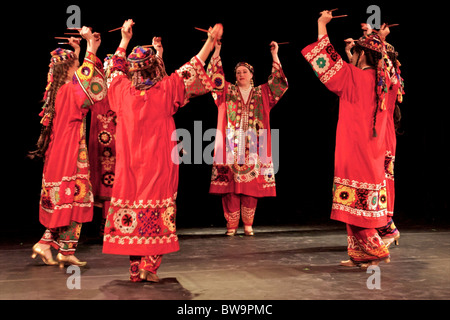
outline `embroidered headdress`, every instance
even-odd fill
[[[398,99],[400,103],[404,92],[403,89],[403,80],[400,76],[400,63],[397,61],[395,66],[391,58],[389,57],[389,53],[393,54],[395,58],[398,54],[393,46],[382,39],[376,31],[365,35],[357,40],[357,44],[363,47],[377,52],[381,54],[381,58],[378,63],[377,68],[377,93],[379,106],[381,110],[386,110],[386,101],[388,90],[391,86],[399,81],[401,85],[399,90]]]
[[[254,74],[254,70],[253,65],[252,67],[249,63],[243,62],[239,62],[236,66],[234,72],[235,70],[235,74],[236,72],[238,68],[238,67],[243,66],[247,68],[252,74]]]
[[[154,62],[156,58],[153,49],[149,48],[145,48],[140,46],[136,46],[129,55],[127,59],[129,63],[129,71],[132,72],[144,69],[146,68]]]
[[[400,75],[400,64],[396,58],[398,54],[393,46],[380,37],[380,35],[375,30],[371,30],[371,32],[365,32],[367,33],[355,42],[360,46],[379,53],[381,56],[376,67],[377,76],[376,79],[376,92],[378,101],[378,105],[375,111],[373,132],[373,136],[376,136],[375,124],[378,108],[382,111],[386,110],[387,97],[389,88],[398,83],[400,84],[397,96],[397,100],[400,104],[403,100],[404,88],[404,82]],[[392,59],[389,56],[391,53]]]
[[[242,66],[246,67],[254,76],[254,70],[253,66],[246,62],[239,62],[236,66],[234,70],[235,74],[236,73],[238,68]],[[253,86],[254,88],[254,84],[253,77],[250,82],[252,88]],[[236,83],[237,85],[237,82]]]
[[[58,48],[56,49],[50,53],[51,55],[51,64],[55,65],[60,64],[72,59],[76,58],[76,56],[74,52],[73,51],[60,48]]]
[[[140,90],[144,90],[148,89],[153,86],[159,81],[166,75],[165,68],[164,64],[161,58],[157,56],[152,48],[149,48],[140,46],[136,46],[129,55],[127,59],[129,66],[129,72],[134,73],[132,77],[133,79],[133,85],[136,89]],[[154,67],[154,72],[150,78],[144,75],[142,72],[143,71],[150,68]]]

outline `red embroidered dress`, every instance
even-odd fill
[[[335,50],[327,35],[302,50],[302,54],[311,65],[322,83],[331,91],[335,93],[340,97],[339,119],[337,127],[335,158],[335,169],[333,189],[333,200],[331,218],[356,226],[364,228],[377,228],[385,226],[388,221],[388,205],[387,184],[385,174],[385,160],[387,152],[387,142],[396,133],[389,128],[400,83],[395,84],[389,89],[386,104],[386,110],[377,112],[376,125],[377,137],[373,137],[373,121],[375,110],[377,106],[375,88],[376,71],[372,69],[362,70],[345,62]]]
[[[202,63],[195,57],[171,75],[165,77],[148,90],[141,91],[134,88],[126,75],[127,71],[125,51],[119,48],[112,60],[111,79],[108,95],[111,108],[117,115],[116,140],[116,158],[115,177],[110,208],[106,223],[103,249],[103,253],[139,256],[160,255],[177,251],[179,247],[175,224],[176,208],[175,203],[178,185],[178,153],[173,115],[193,97],[212,91],[212,83],[204,71]]]
[[[91,105],[105,97],[106,91],[101,61],[93,53],[87,53],[84,62],[76,72],[72,81],[61,86],[56,96],[55,107],[51,140],[45,156],[40,205],[40,222],[47,228],[55,228],[69,225],[73,221],[80,223],[91,222],[93,214],[93,197],[92,188],[89,178],[89,166],[86,142],[86,115]]]
[[[91,181],[96,202],[102,203],[110,200],[115,177],[115,164],[116,152],[115,144],[116,122],[116,114],[110,109],[108,96],[96,104],[91,113],[90,137],[89,142],[89,156],[91,168]]]
[[[396,133],[395,126],[393,118],[393,114],[395,109],[395,104],[392,110],[388,109],[387,112],[389,112],[387,125],[386,144],[385,163],[384,161],[385,171],[385,175],[387,186],[387,212],[388,216],[393,216],[394,212],[395,194],[394,169],[397,139],[396,141]]]
[[[221,58],[212,59],[208,68],[208,72],[216,86],[212,94],[218,109],[218,121],[216,135],[214,160],[211,179],[210,193],[217,194],[233,193],[259,197],[276,196],[275,175],[272,159],[270,122],[270,111],[278,102],[288,88],[288,82],[279,64],[273,63],[272,73],[267,83],[253,88],[249,95],[247,102],[245,103],[238,86],[225,81]]]

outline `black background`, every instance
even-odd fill
[[[168,1],[124,2],[59,2],[50,3],[14,3],[5,7],[2,13],[10,22],[4,24],[2,40],[3,84],[3,160],[2,235],[41,234],[44,229],[39,223],[38,210],[42,172],[42,162],[25,159],[26,152],[33,149],[40,131],[39,114],[48,71],[49,53],[58,46],[55,36],[63,36],[69,16],[65,11],[70,4],[78,4],[81,10],[81,23],[102,34],[102,44],[97,54],[102,59],[109,53],[114,53],[120,41],[120,31],[108,33],[110,29],[120,27],[125,19],[132,18],[136,23],[130,49],[136,45],[151,44],[152,36],[161,36],[167,73],[172,72],[199,52],[206,35],[193,27],[207,28],[220,21],[224,26],[223,44],[221,54],[227,80],[234,82],[233,69],[238,61],[247,61],[255,67],[255,85],[266,82],[271,70],[269,43],[273,40],[291,44],[280,46],[279,56],[290,86],[288,91],[271,113],[271,127],[280,131],[279,168],[276,176],[277,197],[260,199],[254,225],[307,224],[329,223],[334,162],[335,131],[338,118],[338,99],[322,85],[300,53],[301,49],[316,40],[319,12],[325,9],[340,8],[334,15],[349,14],[347,18],[332,20],[328,26],[331,41],[339,53],[345,58],[343,38],[361,36],[360,23],[366,21],[370,15],[366,11],[371,2],[289,2],[279,1],[211,2],[197,1],[180,3]],[[399,228],[404,224],[440,224],[448,222],[450,190],[449,149],[450,142],[448,128],[449,104],[446,92],[443,88],[448,71],[447,36],[440,17],[445,10],[440,3],[427,2],[418,4],[398,2],[375,2],[381,9],[382,22],[399,23],[399,27],[392,28],[388,40],[398,50],[406,85],[404,102],[401,106],[403,136],[399,136],[395,168],[396,180],[395,220]],[[208,194],[212,166],[205,164],[180,165],[177,223],[178,228],[192,227],[225,226],[220,197]],[[202,121],[203,132],[217,125],[217,109],[210,94],[194,99],[174,116],[178,128],[184,128],[193,133],[194,121]],[[96,209],[94,223],[85,225],[90,231],[97,227],[101,212]],[[211,143],[205,140],[203,148]]]

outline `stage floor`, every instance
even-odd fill
[[[70,281],[67,269],[45,266],[39,257],[34,260],[30,258],[32,242],[0,244],[0,299],[44,299],[131,300],[143,299],[162,300],[270,300],[339,299],[450,299],[450,228],[399,228],[401,234],[400,245],[391,247],[391,263],[380,265],[379,273],[362,271],[357,268],[339,267],[339,261],[347,259],[345,225],[333,226],[305,226],[255,227],[255,237],[246,237],[241,234],[231,238],[224,236],[224,229],[212,228],[178,230],[181,251],[164,256],[158,274],[162,281],[156,284],[146,283],[131,283],[128,279],[129,257],[102,254],[101,240],[93,238],[82,238],[76,256],[89,264],[81,269],[81,276],[75,281]],[[368,283],[381,285],[381,289],[369,289]],[[80,289],[69,289],[67,284],[80,285]]]

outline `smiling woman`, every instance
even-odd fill
[[[218,136],[223,139],[216,139],[214,161],[212,171],[210,193],[222,195],[224,214],[227,221],[227,236],[234,236],[238,228],[241,214],[244,225],[244,233],[250,236],[254,234],[252,227],[258,198],[262,197],[275,196],[274,166],[272,161],[270,127],[270,111],[278,102],[288,88],[287,79],[282,70],[278,56],[278,46],[277,42],[271,42],[271,49],[273,64],[272,72],[267,83],[256,87],[253,82],[254,68],[249,63],[243,62],[238,63],[235,68],[236,85],[226,82],[220,56],[221,44],[217,42],[215,52],[208,67],[208,72],[216,87],[212,93],[216,104],[219,110],[217,128]]]

